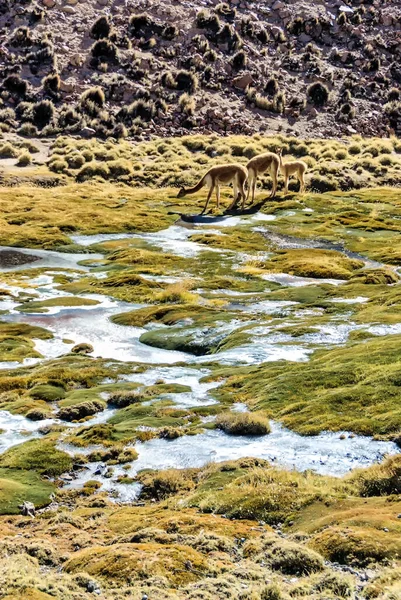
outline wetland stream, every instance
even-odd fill
[[[71,294],[60,283],[64,276],[72,286],[87,277],[100,286],[110,274],[101,245],[113,244],[113,251],[133,247],[167,253],[188,260],[196,260],[205,253],[220,253],[230,264],[234,273],[241,270],[246,259],[237,250],[216,248],[190,239],[196,233],[224,238],[226,229],[246,224],[251,232],[261,230],[264,221],[274,221],[274,216],[258,213],[249,217],[229,217],[225,219],[205,219],[205,225],[179,223],[156,233],[75,235],[70,239],[84,251],[96,250],[90,254],[68,254],[52,251],[22,249],[17,251],[35,258],[31,263],[2,267],[2,323],[23,324],[47,330],[51,335],[41,338],[32,337],[35,355],[1,362],[0,369],[9,371],[53,361],[67,354],[78,344],[90,344],[90,356],[125,364],[126,372],[105,382],[124,385],[154,386],[159,383],[182,386],[181,390],[160,394],[143,403],[143,408],[158,402],[177,409],[207,409],[201,420],[201,429],[170,440],[155,438],[130,444],[138,453],[138,458],[125,465],[116,466],[110,478],[102,461],[91,462],[63,478],[67,487],[83,486],[88,480],[96,480],[121,503],[136,500],[141,489],[138,483],[121,483],[116,479],[122,475],[133,478],[139,470],[199,467],[208,463],[248,457],[264,458],[281,467],[303,471],[310,469],[322,474],[341,476],[356,467],[364,467],[382,460],[385,455],[399,452],[395,443],[342,431],[303,436],[271,419],[271,433],[259,436],[229,435],[214,427],[215,412],[206,412],[220,403],[214,394],[224,382],[223,378],[212,379],[213,372],[221,367],[257,366],[270,361],[307,361],[315,350],[347,344],[350,335],[361,331],[378,336],[401,333],[401,324],[368,324],[355,321],[346,308],[366,303],[368,298],[360,294],[353,297],[341,297],[342,279],[305,277],[286,273],[262,273],[259,279],[265,286],[262,291],[237,291],[222,287],[216,290],[204,288],[201,281],[196,291],[203,306],[212,300],[226,312],[214,322],[197,322],[190,317],[179,319],[173,326],[154,321],[140,325],[119,324],[114,317],[151,307],[148,302],[133,302],[106,295],[108,291],[89,293],[81,291],[77,297],[82,303],[71,304]],[[80,423],[62,421],[56,415],[34,421],[21,414],[0,410],[0,452],[39,436],[54,425],[63,425],[57,447],[76,458],[103,447],[98,445],[78,448],[65,440],[75,430],[108,423],[118,416],[118,408],[109,406]],[[323,287],[335,296],[326,300],[335,308],[324,319],[321,307],[306,308],[295,296],[293,300],[269,298],[270,292]],[[167,268],[163,274],[141,273],[142,279],[154,285],[173,285],[181,278]],[[266,250],[255,254],[264,261],[272,252]],[[248,410],[234,399],[232,410]],[[319,244],[303,240],[303,246],[317,248]],[[294,326],[301,330],[295,335],[287,329]],[[107,402],[108,394],[106,390],[100,397]],[[287,238],[285,248],[291,246]],[[185,344],[180,341],[185,333]]]

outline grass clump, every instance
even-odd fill
[[[11,448],[0,456],[0,467],[9,469],[33,472],[43,476],[56,477],[72,468],[72,458],[67,454],[57,449],[54,441],[46,439],[35,439]]]
[[[39,400],[43,400],[47,402],[55,402],[64,398],[65,398],[66,394],[64,387],[56,385],[46,384],[41,384],[33,387],[29,392],[31,397]]]
[[[303,576],[312,574],[323,570],[324,566],[323,557],[316,552],[293,542],[286,541],[272,534],[268,534],[259,540],[251,541],[244,546],[244,552],[245,556],[254,556],[257,562],[263,562],[273,569],[287,575]]]
[[[216,420],[216,427],[231,435],[254,436],[260,436],[270,433],[270,429],[269,420],[264,415],[255,413],[235,413],[227,412],[218,416]]]
[[[350,279],[355,271],[363,267],[364,263],[361,260],[351,259],[336,251],[332,250],[308,249],[293,249],[280,251],[269,260],[261,265],[264,269],[268,269],[274,272],[284,272],[293,275],[308,277],[319,278]]]
[[[158,501],[181,492],[190,490],[194,485],[192,479],[189,475],[188,471],[184,471],[177,469],[168,469],[170,470],[153,472],[151,471],[145,471],[139,474],[138,479],[143,486],[141,494],[146,498],[152,498],[158,500]]]
[[[84,418],[95,415],[97,413],[103,411],[105,407],[105,403],[99,400],[94,399],[94,400],[61,408],[58,413],[58,417],[63,420],[68,421],[78,421]]]

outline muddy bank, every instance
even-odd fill
[[[8,249],[10,250],[0,250],[0,268],[6,268],[18,266],[33,263],[40,260],[40,257],[29,254],[16,250]]]

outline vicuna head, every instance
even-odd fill
[[[177,198],[180,198],[185,196],[186,195],[186,191],[185,188],[181,188],[178,193]]]

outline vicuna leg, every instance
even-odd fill
[[[273,198],[276,196],[277,188],[277,181],[278,171],[275,167],[274,164],[271,169],[272,185],[272,191],[270,197]]]
[[[201,213],[200,213],[201,215],[204,214],[207,209],[209,202],[215,186],[212,184],[210,187],[206,202],[205,206]]]
[[[220,206],[220,187],[218,183],[216,186],[216,193],[217,207],[219,210]]]
[[[298,177],[300,182],[300,193],[304,193],[305,189],[305,184],[304,173],[302,172],[300,172]]]
[[[244,210],[245,204],[246,195],[244,186],[245,182],[240,181],[239,183],[240,193],[242,197],[242,211]]]
[[[285,179],[284,194],[287,194],[288,193],[288,189],[289,177],[288,173],[285,174]]]
[[[235,177],[233,181],[233,191],[234,203],[238,201],[237,200],[239,201],[238,188],[237,178]]]

